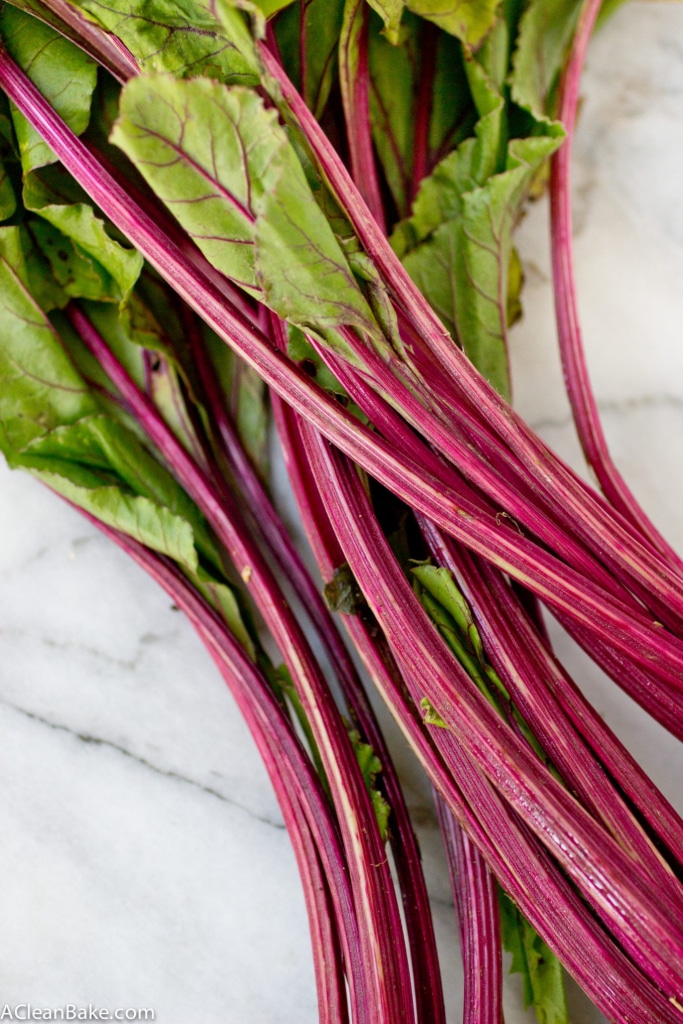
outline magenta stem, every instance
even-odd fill
[[[550,198],[553,281],[558,335],[566,386],[578,435],[587,461],[594,471],[605,496],[636,528],[648,544],[664,558],[679,575],[683,569],[681,558],[661,535],[646,515],[613,462],[604,433],[588,370],[579,318],[574,266],[572,228],[571,169],[572,152],[581,76],[590,37],[601,6],[601,0],[586,0],[581,11],[572,49],[562,77],[558,115],[566,130],[566,139],[551,161]]]
[[[481,854],[460,826],[447,803],[436,790],[436,806],[446,854],[451,885],[460,932],[464,974],[463,1024],[503,1024],[502,989],[502,952],[499,911],[496,882]]]

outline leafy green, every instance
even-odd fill
[[[440,728],[448,729],[449,727],[445,721],[428,698],[424,697],[420,702],[420,706],[425,713],[423,720],[426,725],[431,725]]]
[[[324,111],[337,71],[337,46],[340,34],[345,0],[300,0],[281,14],[276,27],[276,32],[280,49],[285,58],[288,74],[297,85],[315,116],[319,118]]]
[[[562,966],[555,955],[506,894],[499,890],[499,903],[503,946],[512,956],[511,973],[520,973],[522,977],[525,1008],[533,1004],[539,1024],[570,1024],[565,992]]]
[[[471,105],[471,99],[463,68],[462,49],[457,40],[438,32],[433,60],[425,60],[425,23],[406,11],[399,38],[400,45],[394,45],[376,30],[379,19],[372,18],[369,42],[370,108],[373,141],[395,204],[400,216],[407,215],[412,186],[417,96],[424,78],[432,78],[428,133],[428,166],[432,166],[467,126]]]
[[[50,261],[58,281],[70,282],[70,295],[116,302],[125,305],[142,269],[144,259],[136,250],[126,247],[111,237],[104,222],[88,203],[75,203],[68,205],[41,203],[42,196],[36,181],[27,190],[26,207],[35,211],[58,231],[39,230],[37,240]],[[64,275],[58,274],[59,263],[63,264]],[[96,281],[101,283],[98,291]]]
[[[476,48],[495,24],[500,0],[427,0],[405,0],[408,9],[434,23],[446,32],[456,36],[469,48]]]
[[[0,30],[8,52],[26,72],[40,91],[51,103],[70,128],[79,136],[86,129],[90,116],[90,104],[96,81],[97,65],[76,46],[46,25],[20,10],[5,3],[0,10]],[[56,157],[38,133],[14,107],[12,112],[23,168],[25,174],[55,161]]]
[[[410,218],[399,225],[391,241],[407,269],[451,333],[478,369],[504,396],[509,397],[509,371],[507,353],[507,334],[510,323],[519,316],[520,264],[513,246],[513,232],[525,201],[541,168],[562,140],[562,127],[543,118],[530,137],[509,139],[504,87],[509,59],[509,35],[507,23],[501,20],[477,55],[466,62],[468,79],[478,116],[474,137],[464,141],[436,167],[432,175],[423,181]]]
[[[266,109],[258,95],[236,86],[230,89],[204,78],[179,82],[167,76],[144,76],[131,81],[122,92],[121,115],[111,139],[129,156],[214,266],[244,286],[291,323],[320,332],[344,323],[367,331],[377,331],[372,316],[342,252],[307,183],[304,172],[273,110]]]
[[[19,228],[3,229],[4,255],[0,257],[0,446],[10,466],[23,468],[62,495],[107,524],[177,561],[223,612],[232,629],[253,656],[255,648],[222,575],[215,544],[201,514],[169,472],[147,450],[124,423],[106,414],[71,360],[59,336],[28,291]],[[10,255],[18,261],[15,269],[6,258]]]
[[[73,368],[51,326],[35,303],[18,275],[3,256],[0,260],[0,337],[3,341],[0,356],[0,416],[8,443],[19,451],[63,424],[72,424],[96,411],[96,406],[81,378]]]
[[[563,59],[572,36],[581,5],[581,0],[532,0],[521,20],[517,46],[513,59],[513,69],[511,77],[511,92],[513,100],[528,111],[539,121],[549,120],[549,101],[561,67]]]
[[[416,566],[412,569],[412,574],[431,595],[449,612],[461,633],[465,636],[472,651],[479,660],[483,660],[483,648],[480,636],[470,606],[457,586],[449,570],[428,564]]]
[[[349,735],[366,786],[371,797],[373,808],[383,841],[387,841],[388,833],[388,825],[390,814],[390,808],[382,794],[377,788],[376,783],[377,776],[382,772],[382,766],[371,745],[361,741],[360,736],[357,730],[351,728]]]
[[[231,83],[256,84],[257,76],[254,64],[236,44],[236,40],[246,38],[241,12],[222,8],[219,18],[209,4],[198,3],[193,0],[155,0],[153,5],[142,5],[134,0],[78,0],[77,5],[97,21],[101,26],[120,38],[134,56],[143,71],[170,72],[179,76],[204,75]],[[234,31],[234,38],[227,37],[222,19],[229,19]]]
[[[142,257],[110,236],[102,219],[96,215],[87,199],[60,167],[52,167],[57,158],[21,113],[13,108],[12,113],[24,179],[24,205],[26,210],[38,213],[51,227],[33,219],[29,224],[33,245],[40,250],[50,266],[55,283],[64,298],[58,298],[54,286],[46,294],[47,307],[65,305],[66,298],[80,296],[125,304],[142,267]],[[79,49],[48,26],[19,10],[6,5],[0,10],[0,27],[10,53],[76,134],[82,134],[89,125],[91,103],[96,82],[96,64]]]
[[[399,41],[401,22],[402,17],[405,6],[404,0],[367,0],[370,7],[373,8],[382,19],[384,24],[384,28],[383,33],[392,45],[397,45]]]
[[[295,0],[254,0],[255,4],[266,18],[269,18],[279,11],[295,2]]]

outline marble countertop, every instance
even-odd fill
[[[0,933],[1,1004],[155,1009],[158,1024],[313,1024],[317,1018],[307,924],[296,868],[273,793],[236,708],[191,629],[159,589],[74,513],[26,477],[1,467],[0,472],[0,719],[2,754],[0,871],[4,925]],[[683,552],[683,391],[683,5],[654,0],[624,6],[592,45],[575,160],[578,281],[586,344],[604,424],[617,462],[645,507],[674,545]],[[550,442],[578,467],[581,462],[562,391],[549,290],[546,203],[540,201],[529,213],[518,236],[526,273],[525,317],[512,340],[516,405]],[[593,702],[674,803],[683,811],[681,746],[643,715],[556,630],[555,646]],[[452,905],[427,788],[399,744],[397,751],[418,825],[441,949],[451,1022],[459,1019],[460,971]],[[603,1018],[571,990],[573,1024],[594,1024]],[[512,983],[507,998],[506,1024],[533,1019],[522,1011],[519,989]]]

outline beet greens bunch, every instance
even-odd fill
[[[567,1021],[560,961],[612,1022],[678,1021],[683,1010],[683,823],[554,658],[544,629],[542,604],[621,687],[675,735],[683,737],[683,574],[681,560],[646,519],[610,460],[585,369],[573,284],[569,160],[581,70],[595,21],[617,5],[596,0],[256,0],[153,0],[17,0],[0,8],[0,157],[0,445],[10,466],[24,468],[77,507],[154,577],[192,621],[240,706],[270,773],[297,857],[309,913],[321,1022],[437,1022],[445,1020],[438,959],[419,852],[390,754],[334,618],[335,614],[433,784],[461,926],[467,1024],[501,1024],[502,945],[510,951],[541,1022]],[[549,160],[555,286],[560,342],[579,434],[604,493],[593,492],[510,409],[507,334],[520,312],[521,268],[512,237],[526,201],[547,186]],[[326,587],[319,593],[268,496],[266,458],[267,392],[296,500]],[[322,645],[335,679],[329,679],[313,653],[312,637]]]

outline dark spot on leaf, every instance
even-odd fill
[[[324,597],[331,611],[349,614],[358,614],[364,606],[365,602],[362,593],[348,564],[344,564],[336,569],[331,581],[324,586]]]
[[[64,262],[68,261],[69,257],[67,252],[62,249],[60,249],[57,254],[58,258],[62,261]]]
[[[345,408],[347,408],[349,404],[349,397],[346,395],[335,393],[334,396],[338,403]]]
[[[311,359],[306,358],[301,361],[300,365],[303,371],[310,377],[315,378],[317,373],[317,368],[315,362]]]

